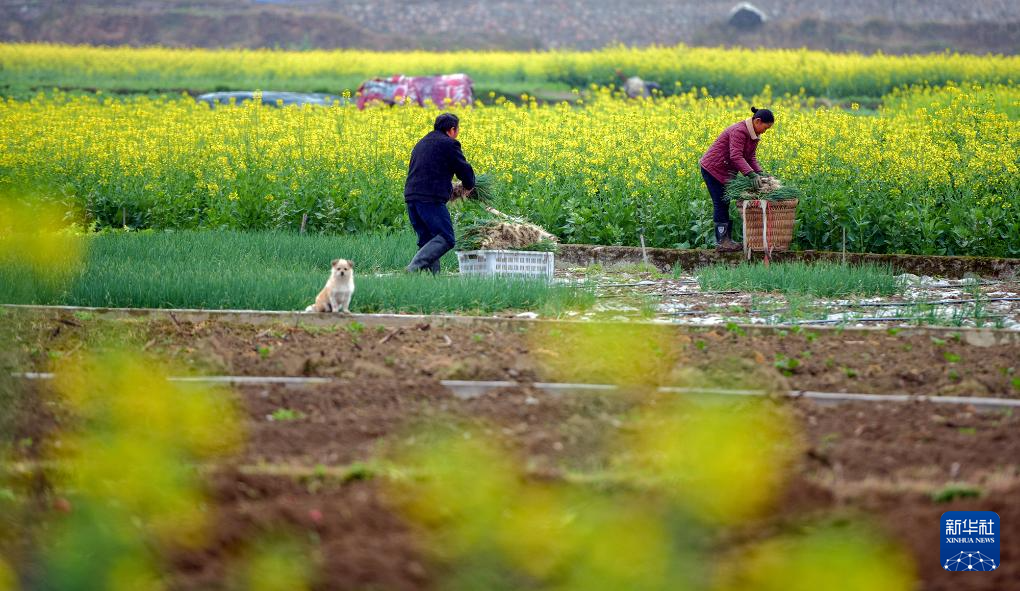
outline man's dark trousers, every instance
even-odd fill
[[[419,250],[408,267],[408,271],[419,271],[427,268],[434,274],[439,272],[440,268],[439,259],[455,246],[455,236],[451,217],[445,203],[421,201],[406,201],[410,223],[418,236],[418,244]]]

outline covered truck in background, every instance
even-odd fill
[[[436,106],[441,107],[452,104],[461,105],[471,105],[473,101],[473,82],[468,75],[460,73],[447,75],[427,76],[411,76],[397,75],[387,78],[374,78],[363,83],[357,90],[357,105],[360,110],[373,103],[380,103],[391,105],[416,104],[423,107],[429,102]]]

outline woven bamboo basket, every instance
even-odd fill
[[[767,248],[768,252],[784,251],[788,249],[792,241],[798,199],[780,201],[750,200],[737,202],[743,221],[745,250],[764,252],[766,248],[765,240],[767,237]],[[767,226],[763,236],[763,215],[762,204],[765,205],[764,218]]]

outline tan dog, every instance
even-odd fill
[[[344,259],[337,259],[332,261],[331,274],[324,287],[317,296],[314,304],[307,307],[306,312],[342,312],[350,315],[349,306],[355,289],[354,276],[354,263]]]

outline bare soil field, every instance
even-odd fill
[[[628,433],[628,413],[636,400],[613,397],[557,397],[526,389],[507,390],[468,401],[459,400],[434,384],[415,387],[371,379],[355,386],[341,385],[294,389],[280,386],[239,388],[236,393],[245,415],[250,440],[239,458],[210,472],[207,486],[215,505],[215,532],[206,546],[173,554],[174,588],[224,588],[230,563],[253,537],[277,531],[306,532],[317,540],[318,589],[431,589],[441,580],[445,567],[427,552],[418,527],[408,522],[390,502],[384,476],[350,466],[369,462],[392,441],[403,436],[414,423],[440,414],[464,428],[485,428],[529,466],[532,479],[564,479],[600,462],[602,433]],[[822,520],[852,519],[869,523],[909,550],[917,564],[924,589],[1006,589],[1020,574],[1015,561],[1020,552],[1020,508],[1016,501],[1020,486],[1015,458],[1020,457],[1020,417],[1002,414],[979,414],[965,408],[949,411],[924,404],[820,406],[800,400],[784,407],[794,415],[805,446],[781,498],[767,517],[719,533],[718,544],[747,543],[778,532],[796,532],[806,524]],[[1002,569],[979,578],[948,575],[938,564],[938,517],[944,510],[998,511],[1003,523]],[[949,482],[966,484],[981,493],[981,498],[935,502],[932,497]],[[25,413],[21,418],[28,424],[57,424],[49,410]],[[279,407],[300,411],[301,420],[276,422],[269,417]]]
[[[1020,397],[1020,359],[1016,346],[1005,344],[982,346],[969,344],[956,333],[942,331],[941,337],[891,330],[866,332],[791,328],[772,336],[749,334],[736,325],[704,327],[566,323],[519,323],[515,329],[479,324],[475,326],[434,326],[427,322],[404,328],[367,327],[355,321],[340,321],[332,328],[266,327],[212,321],[199,323],[137,320],[118,322],[81,319],[70,313],[57,319],[29,316],[24,317],[28,334],[22,345],[27,371],[47,371],[53,358],[74,355],[84,343],[122,342],[176,361],[182,372],[242,376],[316,376],[338,378],[351,384],[369,378],[416,385],[443,380],[491,380],[660,385],[711,385],[740,388],[868,393],[901,393],[931,395]]]
[[[280,376],[329,376],[337,381],[315,386],[249,385],[232,388],[247,434],[247,444],[229,461],[203,468],[215,523],[212,536],[203,547],[175,551],[166,557],[175,589],[227,589],[231,566],[253,538],[279,531],[294,532],[314,545],[315,589],[438,589],[450,566],[428,549],[424,531],[394,506],[385,459],[394,446],[407,445],[418,425],[438,422],[453,432],[474,432],[489,437],[526,467],[525,479],[613,488],[637,485],[613,478],[613,442],[635,436],[642,428],[634,410],[670,396],[648,392],[648,385],[704,383],[755,387],[1018,397],[1016,346],[977,347],[960,340],[882,333],[863,338],[853,333],[799,331],[770,337],[746,335],[734,330],[625,325],[530,325],[521,329],[419,325],[407,328],[371,328],[347,321],[330,330],[165,321],[105,321],[70,315],[54,318],[8,313],[4,322],[20,334],[6,353],[20,370],[48,370],[52,361],[72,359],[84,349],[129,346],[172,362],[187,373]],[[880,531],[912,555],[923,589],[1006,589],[1020,578],[1020,417],[1010,412],[979,412],[966,405],[945,406],[926,403],[818,405],[810,401],[773,399],[765,405],[793,418],[789,436],[799,450],[780,497],[763,517],[717,531],[712,543],[730,551],[780,533],[795,535],[816,523],[862,522]],[[947,574],[938,563],[939,514],[948,510],[989,510],[998,512],[1003,523],[1001,568],[978,577]],[[19,447],[14,461],[31,466],[73,420],[49,392],[46,381],[32,381],[15,412],[14,440],[33,442]],[[551,395],[526,384],[539,379],[622,384],[616,394]],[[444,379],[499,379],[525,383],[466,399],[456,397],[439,382]],[[39,512],[54,511],[43,471],[38,473]]]

